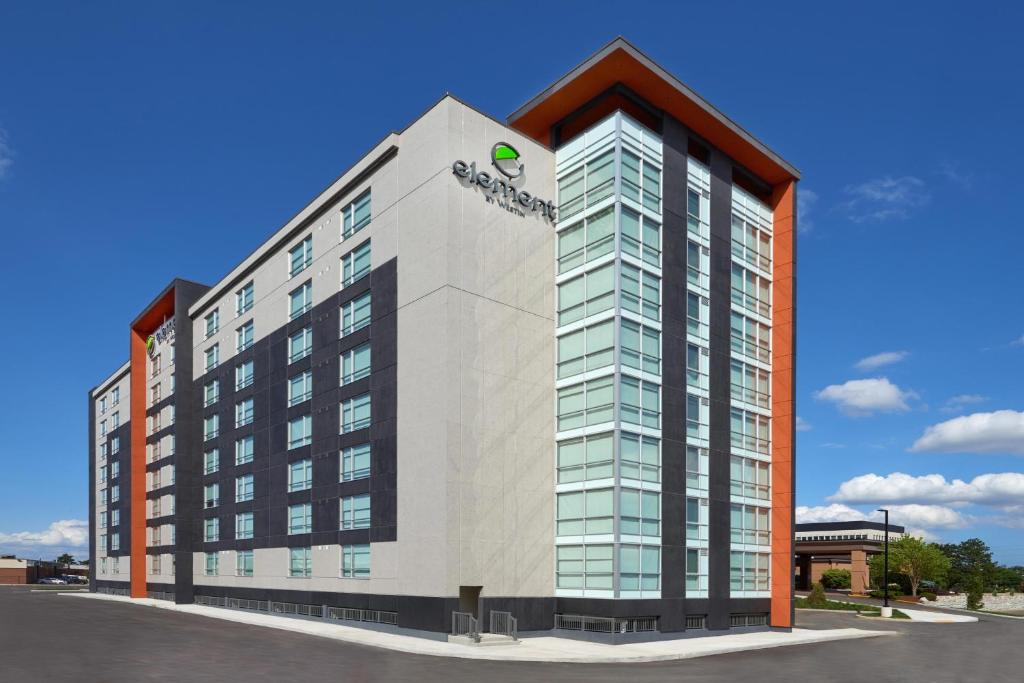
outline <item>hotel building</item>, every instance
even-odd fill
[[[614,619],[615,631],[792,627],[796,169],[627,42],[617,38],[501,122],[447,95],[406,127],[384,138],[211,287],[175,279],[129,324],[129,360],[89,393],[92,590],[441,631],[450,629],[453,613],[510,612],[522,631],[575,627],[570,615]]]

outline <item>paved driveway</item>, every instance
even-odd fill
[[[4,682],[138,683],[142,681],[279,683],[389,681],[442,682],[573,682],[726,681],[733,683],[784,681],[853,681],[1020,682],[1024,676],[1024,622],[982,616],[980,623],[944,625],[900,622],[859,621],[847,614],[799,613],[799,626],[806,628],[862,627],[898,631],[902,636],[791,647],[665,663],[606,665],[507,663],[449,659],[396,653],[308,636],[150,608],[0,587],[0,680]]]

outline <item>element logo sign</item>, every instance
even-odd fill
[[[149,355],[152,356],[156,345],[156,340],[154,335],[150,335],[146,341],[146,349]]]
[[[498,142],[492,148],[491,153],[493,166],[502,174],[511,179],[517,178],[523,173],[524,165],[518,163],[519,155],[518,151],[506,142]]]

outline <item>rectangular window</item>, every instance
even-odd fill
[[[288,405],[293,406],[310,399],[312,395],[312,372],[308,370],[290,378],[288,386]]]
[[[254,496],[254,474],[246,474],[236,477],[235,481],[236,485],[236,502],[242,502],[251,501]]]
[[[204,508],[211,508],[216,507],[219,503],[219,483],[212,483],[206,485],[204,488]]]
[[[613,545],[576,545],[574,546],[557,546],[556,565],[556,587],[562,589],[613,590]]]
[[[311,415],[303,415],[288,422],[288,448],[291,449],[309,445],[311,442],[311,432],[312,422]]]
[[[215,344],[205,351],[205,371],[210,371],[217,367],[219,363],[219,344]]]
[[[204,572],[206,576],[215,576],[218,574],[219,556],[218,552],[207,552],[205,555],[205,568]]]
[[[768,417],[750,411],[737,408],[731,408],[730,415],[731,447],[740,448],[767,455],[770,453],[770,421]]]
[[[578,536],[590,534],[613,534],[613,488],[562,493],[557,495],[557,536]]]
[[[695,446],[686,446],[686,485],[688,489],[708,490],[709,484],[709,456],[706,450],[702,453],[702,449]]]
[[[207,407],[219,400],[219,380],[214,379],[204,385],[204,407]]]
[[[686,500],[686,538],[690,540],[708,540],[708,521],[707,502],[701,499],[689,497]]]
[[[312,281],[308,281],[290,293],[289,298],[289,313],[290,319],[294,319],[309,311],[312,307]]]
[[[558,355],[558,377],[562,378],[612,365],[614,358],[614,320],[608,320],[603,322],[560,336],[557,343]]]
[[[642,217],[624,206],[621,211],[622,252],[632,256],[656,267],[660,267],[660,227],[659,223],[646,216]]]
[[[113,436],[110,441],[110,450],[111,454],[117,454],[120,449],[120,436]]]
[[[368,241],[341,257],[342,264],[341,287],[346,287],[369,273],[371,269],[371,253],[370,242]]]
[[[215,542],[219,540],[219,518],[216,517],[212,518],[208,518],[204,520],[204,542]]]
[[[307,327],[294,333],[289,337],[288,354],[289,363],[299,360],[311,354],[313,337],[311,327]]]
[[[204,453],[204,474],[211,474],[217,472],[219,469],[219,449],[215,448]]]
[[[151,376],[155,377],[159,375],[162,369],[162,358],[160,354],[156,354],[158,355],[152,357],[151,362],[151,370],[152,368]]]
[[[213,414],[204,418],[204,440],[209,440],[218,436],[219,432],[219,414]]]
[[[371,320],[371,293],[368,292],[341,305],[341,324],[340,335],[345,336],[370,324]]]
[[[559,273],[563,273],[612,252],[614,248],[614,231],[615,225],[614,208],[610,207],[558,233],[558,253]]]
[[[341,402],[341,433],[346,433],[364,428],[369,427],[371,420],[371,398],[369,393],[367,393]]]
[[[311,514],[311,503],[303,503],[289,506],[288,511],[288,535],[311,533]]]
[[[161,572],[161,564],[159,555],[150,556],[150,574],[159,575]]]
[[[100,513],[100,528],[107,528],[108,524],[108,513],[104,511]]]
[[[342,228],[341,239],[344,240],[350,237],[370,223],[371,213],[371,191],[368,189],[358,197],[350,204],[346,206],[342,209]]]
[[[733,303],[764,316],[770,315],[770,281],[748,269],[733,263],[731,278],[731,299]]]
[[[614,475],[613,464],[613,433],[605,433],[559,442],[557,448],[558,470],[558,483],[565,483],[610,478]]]
[[[660,387],[656,384],[626,376],[622,376],[620,383],[620,416],[622,421],[653,428],[660,428]]]
[[[369,342],[368,342],[345,352],[341,356],[341,371],[340,384],[345,385],[363,378],[368,377],[370,373],[371,357],[371,350]]]
[[[558,411],[558,430],[563,431],[613,421],[613,398],[614,390],[613,385],[614,381],[613,377],[605,377],[579,384],[559,389],[557,401]]]
[[[120,511],[121,510],[117,509],[112,510],[110,515],[111,525],[115,527],[120,525]]]
[[[768,545],[770,541],[770,533],[769,524],[770,510],[767,508],[733,503],[730,507],[730,520],[731,544],[745,544]]]
[[[654,546],[627,545],[623,544],[620,548],[619,586],[622,591],[660,591],[660,547]]]
[[[340,528],[344,530],[370,528],[370,494],[362,494],[360,495],[342,497],[340,503],[340,517],[341,521]]]
[[[733,213],[732,220],[732,255],[742,260],[765,271],[771,272],[771,239],[770,234],[762,230],[757,226],[744,220]]]
[[[770,493],[769,479],[770,475],[770,463],[737,456],[730,456],[730,491],[732,496],[752,498],[769,501]]]
[[[687,438],[694,439],[698,439],[702,438],[701,425],[706,422],[702,419],[701,408],[701,398],[694,394],[687,393],[686,400],[685,421]]]
[[[370,544],[356,544],[354,545],[345,545],[341,547],[342,558],[341,567],[341,577],[348,578],[366,579],[370,578]]]
[[[702,567],[701,557],[701,553],[699,549],[687,549],[685,570],[686,574],[686,590],[689,592],[707,590],[707,572],[706,567]]]
[[[310,458],[290,463],[288,467],[288,491],[292,492],[304,490],[311,488],[312,482],[312,461]]]
[[[238,352],[240,352],[251,347],[254,342],[254,322],[251,320],[236,330],[236,348]]]
[[[623,365],[656,375],[661,375],[661,363],[660,332],[653,328],[641,325],[622,317],[621,322],[621,357]]]
[[[765,409],[770,408],[770,372],[736,359],[730,361],[730,395],[732,399],[752,404]]]
[[[623,488],[620,492],[620,533],[628,535],[655,536],[660,537],[660,494],[652,492]]]
[[[558,325],[564,325],[612,308],[614,304],[614,264],[611,263],[588,272],[558,286]]]
[[[770,362],[770,327],[736,312],[731,312],[731,350],[735,353],[766,362]]]
[[[254,399],[248,398],[236,404],[235,417],[236,415],[235,424],[236,428],[248,425],[252,423],[254,418]]]
[[[653,482],[660,482],[660,465],[659,440],[651,437],[643,437],[628,433],[622,432],[620,436],[620,469],[622,478]]]
[[[110,502],[114,503],[119,501],[119,485],[115,484],[110,489]]]
[[[730,591],[766,591],[770,589],[770,574],[769,570],[770,554],[753,552],[734,551],[730,552]]]
[[[350,447],[344,448],[341,452],[340,477],[340,481],[348,481],[365,478],[370,475],[370,466],[371,448],[369,443],[365,443]]]
[[[309,236],[289,250],[289,277],[293,277],[300,273],[311,265],[313,260],[313,253],[312,236]]]
[[[239,465],[252,462],[254,455],[254,435],[247,435],[236,440],[235,445],[235,464]]]
[[[236,513],[235,524],[235,537],[237,540],[253,538],[254,530],[253,512]]]
[[[584,208],[583,194],[584,190],[584,176],[585,168],[581,166],[563,176],[558,183],[559,216],[563,220],[580,211]]]
[[[588,161],[586,168],[586,203],[589,207],[612,195],[614,191],[615,170],[614,165],[615,158],[613,149],[597,157]]]
[[[208,339],[219,331],[219,309],[215,309],[205,316],[205,338]]]
[[[236,390],[244,388],[251,385],[254,379],[254,360],[248,360],[236,366],[235,370]]]
[[[629,264],[621,263],[622,308],[654,320],[660,320],[660,278]]]
[[[157,404],[161,399],[161,385],[158,383],[151,387],[150,406]]]
[[[236,553],[236,576],[250,577],[254,575],[254,552],[251,550],[241,550]]]
[[[236,292],[236,315],[240,315],[252,309],[254,302],[254,285],[251,281]]]
[[[289,548],[289,576],[299,578],[309,578],[311,575],[311,548],[307,547],[303,548]]]

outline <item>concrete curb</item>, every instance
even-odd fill
[[[80,598],[103,600],[157,608],[333,639],[358,645],[381,648],[413,654],[481,660],[535,662],[581,663],[631,663],[667,661],[788,646],[893,635],[891,631],[871,631],[851,628],[823,630],[795,629],[791,632],[756,632],[618,645],[611,645],[547,636],[524,638],[516,648],[489,647],[482,648],[328,623],[198,605],[178,605],[164,601],[91,593],[71,594]]]

